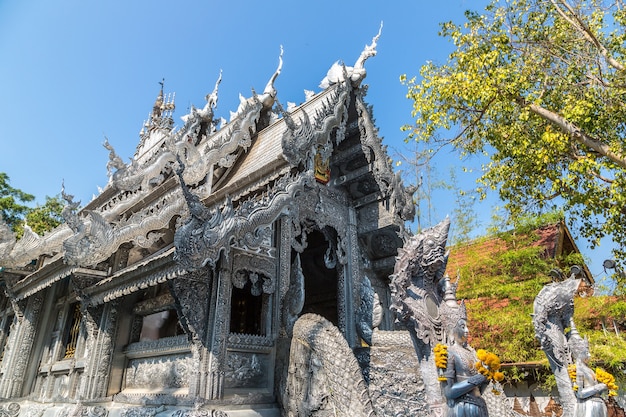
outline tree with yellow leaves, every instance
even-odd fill
[[[477,188],[483,197],[489,188],[497,191],[514,219],[522,213],[543,211],[558,202],[581,226],[581,234],[596,245],[603,236],[611,235],[618,246],[626,247],[626,156],[626,30],[626,10],[621,0],[493,0],[482,13],[467,11],[464,24],[443,23],[440,34],[453,42],[455,49],[444,64],[428,63],[421,68],[421,79],[400,77],[408,88],[408,97],[413,100],[415,123],[404,127],[413,139],[428,142],[434,150],[451,145],[463,157],[470,155],[487,155],[489,159],[485,165]]]

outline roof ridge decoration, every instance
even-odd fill
[[[222,208],[209,209],[200,201],[199,197],[190,191],[183,178],[184,165],[181,163],[177,172],[185,200],[189,208],[190,215],[176,231],[174,237],[175,252],[174,259],[184,268],[191,271],[207,266],[214,269],[221,254],[228,256],[231,244],[243,248],[258,249],[265,239],[271,225],[281,213],[293,213],[297,211],[296,197],[309,187],[313,177],[310,173],[281,176],[269,190],[261,196],[243,201],[235,208],[230,197]]]
[[[84,216],[79,216],[77,212],[71,196],[61,194],[71,208],[64,213],[64,218],[74,234],[63,241],[64,257],[65,262],[70,265],[92,266],[104,261],[124,243],[131,241],[142,247],[148,247],[162,235],[153,231],[167,227],[171,218],[185,208],[179,196],[176,188],[143,210],[132,214],[128,219],[122,220],[116,224],[108,223],[100,213],[93,211],[83,211]]]
[[[265,111],[271,109],[274,104],[277,95],[277,91],[274,85],[274,83],[282,71],[283,61],[283,48],[281,44],[280,48],[279,61],[278,67],[268,81],[261,95],[257,96],[256,92],[252,88],[253,95],[251,98],[245,99],[240,93],[240,104],[236,112],[231,112],[230,119],[231,121],[238,116],[251,100],[257,100],[261,102]]]
[[[344,139],[350,95],[352,88],[348,83],[342,82],[335,85],[331,94],[322,104],[322,108],[315,111],[313,124],[305,108],[301,108],[302,115],[297,123],[293,120],[291,112],[287,111],[277,102],[277,108],[282,114],[287,127],[281,139],[284,158],[294,167],[307,160],[306,167],[312,169],[313,157],[318,152],[323,159],[329,158],[332,151],[330,140],[330,133],[334,128],[338,128],[335,142],[339,143]]]
[[[36,233],[26,224],[24,226],[24,233],[21,239],[17,240],[15,235],[12,231],[0,216],[0,266],[12,268],[17,267],[22,267],[28,264],[33,260],[44,254],[53,254],[60,251],[63,240],[71,235],[71,231],[66,224],[61,224],[54,229],[41,236]]]
[[[320,83],[320,88],[325,89],[335,84],[349,80],[352,86],[356,88],[358,87],[367,74],[364,65],[367,59],[376,55],[377,53],[376,47],[381,34],[383,26],[382,20],[378,32],[372,39],[372,43],[366,46],[352,67],[346,67],[345,64],[340,64],[339,61],[335,62],[328,71],[327,74]]]
[[[16,238],[15,234],[8,225],[5,221],[0,211],[0,259],[4,259],[6,257],[10,254],[14,247],[16,242]]]
[[[90,266],[101,262],[121,244],[132,240],[141,247],[157,239],[158,235],[150,232],[166,226],[176,210],[185,210],[185,203],[177,197],[179,191],[168,194],[142,211],[134,214],[125,220],[116,222],[119,214],[131,207],[155,186],[163,182],[175,166],[177,156],[187,165],[184,176],[186,184],[195,185],[204,180],[209,173],[212,165],[230,167],[235,162],[239,150],[248,148],[262,112],[273,105],[276,94],[274,83],[282,68],[282,46],[278,68],[271,76],[261,97],[255,93],[241,104],[235,119],[216,132],[211,128],[200,138],[201,123],[207,122],[213,127],[216,120],[208,121],[217,101],[218,88],[222,77],[221,72],[212,93],[206,95],[207,105],[202,111],[193,110],[181,128],[170,132],[152,154],[141,163],[134,159],[126,165],[105,136],[104,147],[110,151],[107,166],[110,176],[109,186],[121,192],[115,197],[116,204],[105,203],[96,210],[85,211],[78,215],[80,202],[74,202],[73,197],[62,190],[63,197],[67,203],[63,216],[66,222],[41,237],[27,227],[24,236],[17,241],[8,228],[0,229],[0,245],[2,265],[8,267],[21,267],[41,255],[65,251],[65,261],[70,265]],[[164,104],[166,111],[174,110]]]
[[[408,235],[404,228],[404,221],[412,221],[415,214],[415,205],[413,201],[413,195],[416,190],[416,186],[404,187],[400,171],[394,173],[392,162],[386,150],[386,146],[382,145],[382,140],[378,135],[378,131],[372,120],[363,98],[364,91],[359,88],[355,99],[358,116],[358,123],[361,134],[361,142],[363,151],[368,163],[373,165],[372,173],[381,190],[382,196],[390,198],[391,211],[395,217],[396,223],[400,226],[402,238],[406,239]]]

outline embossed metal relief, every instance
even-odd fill
[[[16,417],[18,416],[20,412],[20,408],[21,408],[19,404],[15,402],[10,402],[12,403],[5,404],[1,404],[0,407],[0,417]]]
[[[120,417],[153,417],[157,414],[165,411],[164,405],[159,407],[136,407],[122,408],[120,411]]]
[[[189,379],[190,371],[192,367],[190,354],[183,355],[174,355],[162,357],[139,358],[130,360],[126,369],[125,376],[125,386],[129,389],[152,389],[156,388],[163,389],[184,388],[189,386]]]
[[[304,306],[305,300],[305,278],[303,273],[301,264],[300,253],[297,253],[295,258],[291,266],[289,283],[289,287],[286,293],[283,303],[283,308],[282,312],[283,318],[283,322],[287,335],[291,336],[293,331],[293,327]]]
[[[233,257],[233,268],[234,272],[231,278],[233,285],[241,290],[249,283],[252,295],[257,296],[264,294],[273,294],[275,291],[276,259],[240,250],[235,250]]]
[[[439,387],[432,348],[438,343],[449,344],[446,330],[456,323],[457,310],[456,289],[444,275],[447,262],[447,254],[445,249],[450,223],[448,217],[444,221],[411,237],[399,251],[390,285],[391,295],[391,309],[402,323],[409,328],[410,332],[415,339],[414,343],[426,389],[429,404],[436,405],[444,401]]]
[[[168,281],[169,287],[174,299],[180,323],[191,340],[206,344],[206,335],[208,318],[210,306],[209,303],[210,293],[213,283],[213,273],[211,270],[204,268],[184,274],[173,280]]]
[[[268,356],[256,353],[234,352],[228,352],[225,373],[225,388],[240,388],[265,387],[267,384],[267,376],[269,359]]]
[[[316,154],[321,162],[328,159],[332,150],[330,139],[332,130],[346,123],[351,87],[349,83],[340,83],[335,86],[330,94],[315,113],[313,123],[305,108],[301,110],[299,114],[300,118],[298,124],[294,121],[291,114],[279,105],[279,109],[282,113],[288,128],[283,135],[282,140],[283,154],[288,162],[293,166],[298,166],[301,162],[305,162],[307,169],[313,169]]]
[[[198,409],[196,410],[178,410],[173,413],[171,417],[228,417],[228,413],[224,411],[220,410],[208,409]]]
[[[368,277],[364,276],[361,282],[360,299],[360,303],[356,311],[356,321],[357,331],[359,335],[368,345],[372,345],[372,337],[373,329],[379,326],[382,320],[382,307],[380,303],[378,295],[374,290]]]
[[[296,200],[299,195],[304,194],[312,181],[311,176],[298,174],[294,176],[284,176],[279,178],[271,188],[259,198],[251,198],[234,208],[231,201],[227,201],[223,208],[209,209],[202,204],[197,196],[193,195],[182,179],[181,184],[191,215],[183,225],[177,229],[174,239],[176,250],[175,259],[183,267],[190,270],[197,269],[207,265],[215,267],[219,255],[223,252],[229,254],[231,242],[235,242],[239,247],[250,247],[251,238],[263,232],[283,213],[297,212]]]

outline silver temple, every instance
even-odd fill
[[[365,101],[365,62],[375,55],[379,32],[351,67],[334,63],[315,94],[307,90],[304,104],[282,107],[274,84],[282,70],[282,54],[262,93],[240,98],[240,105],[227,121],[215,115],[222,73],[200,109],[192,106],[179,128],[174,122],[175,98],[161,90],[141,131],[137,150],[129,163],[124,162],[107,138],[103,144],[108,153],[109,185],[84,207],[63,189],[65,223],[41,237],[27,227],[19,241],[3,221],[0,226],[0,416],[59,417],[209,417],[444,416],[447,411],[432,355],[436,343],[449,343],[447,332],[459,307],[455,287],[445,275],[448,220],[413,237],[405,226],[414,219],[413,188],[404,186],[373,123],[371,108]],[[516,416],[504,399],[486,396],[490,416]]]

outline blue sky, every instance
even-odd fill
[[[37,196],[39,202],[60,192],[63,180],[67,191],[85,204],[107,184],[108,151],[102,146],[105,135],[122,158],[133,156],[143,121],[147,118],[159,89],[159,82],[165,78],[165,92],[176,93],[176,119],[187,113],[191,103],[200,108],[222,69],[223,73],[216,114],[228,119],[239,103],[239,93],[250,97],[252,88],[260,92],[276,68],[281,44],[284,49],[284,69],[275,83],[280,103],[304,101],[304,90],[320,91],[318,85],[334,61],[340,60],[351,66],[384,22],[377,55],[366,62],[368,91],[366,100],[373,105],[378,130],[392,154],[407,151],[401,126],[411,122],[411,102],[405,97],[407,88],[399,82],[400,75],[417,76],[425,61],[444,62],[452,46],[437,35],[440,21],[461,21],[466,8],[479,9],[487,2],[481,0],[399,1],[388,2],[342,1],[212,1],[86,1],[0,0],[0,143],[2,151],[0,171],[9,174],[11,185]],[[453,195],[439,192],[433,199],[437,215],[451,214],[454,208]],[[577,244],[592,260],[592,272],[602,277],[601,261],[608,256],[607,249],[591,253],[580,239]],[[445,153],[438,156],[437,171],[442,175],[460,164],[455,154]],[[478,208],[482,225],[488,226],[493,198]],[[459,186],[470,189],[473,177],[460,176]]]

